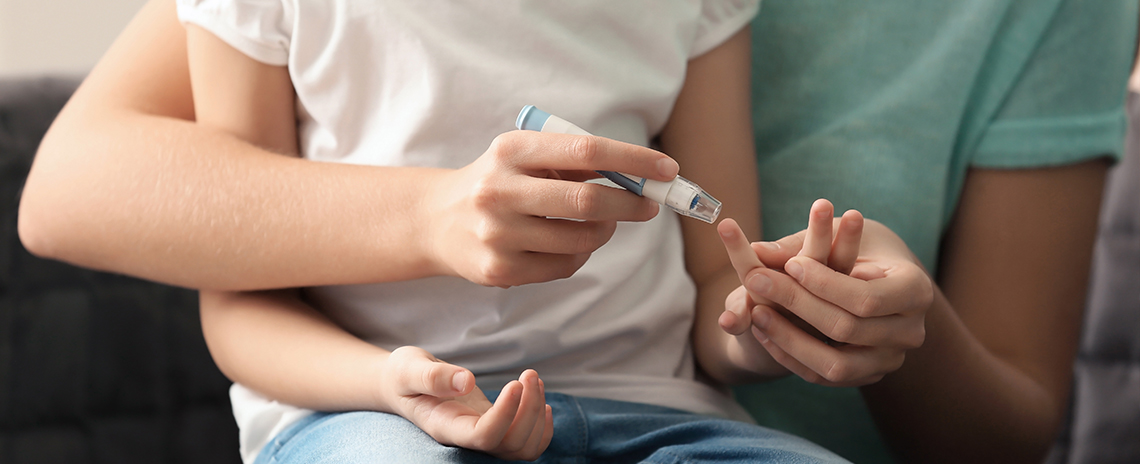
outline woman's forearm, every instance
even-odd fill
[[[1040,462],[1055,437],[1067,405],[1099,209],[1107,163],[1100,159],[1066,166],[1023,170],[973,169],[968,174],[957,212],[944,240],[935,302],[926,316],[926,344],[909,352],[901,370],[862,390],[886,437],[911,462]]]
[[[935,301],[926,316],[927,332],[926,341],[921,348],[909,351],[904,366],[877,383],[862,388],[863,395],[886,439],[906,462],[1040,462],[1044,451],[1055,436],[1064,406],[1041,384],[1020,370],[991,353],[976,340],[959,318],[940,291],[936,291]]]
[[[424,256],[417,247],[423,234],[416,233],[418,204],[400,196],[414,197],[427,170],[408,168],[382,168],[306,162],[267,151],[213,126],[196,124],[195,103],[190,80],[186,33],[177,20],[174,1],[153,0],[142,9],[68,102],[43,140],[21,198],[19,235],[30,252],[83,266],[123,273],[186,287],[214,289],[261,289],[416,278],[426,273]],[[281,97],[291,103],[291,94]]]
[[[114,271],[193,288],[240,290],[398,280],[427,276],[430,266],[415,246],[420,240],[409,218],[415,205],[416,179],[431,175],[433,170],[414,168],[381,168],[309,162],[267,152],[225,133],[181,120],[126,111],[94,110],[62,115],[44,142],[21,201],[20,235],[31,252],[88,267]]]

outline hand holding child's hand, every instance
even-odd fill
[[[427,228],[433,256],[442,273],[458,275],[481,285],[506,287],[569,277],[586,262],[591,253],[607,242],[615,231],[617,221],[647,221],[658,213],[658,204],[623,190],[581,181],[598,177],[594,170],[612,170],[657,180],[671,180],[678,173],[677,163],[662,153],[647,148],[598,137],[539,133],[531,131],[513,131],[497,137],[488,150],[472,164],[442,177],[428,200],[432,223]]]
[[[857,259],[863,226],[863,218],[856,210],[849,211],[838,221],[837,232],[832,238],[832,223],[830,203],[821,199],[820,208],[828,208],[812,216],[817,225],[793,236],[799,238],[800,255],[811,257],[843,274],[851,273]],[[739,336],[751,329],[752,309],[757,305],[772,307],[799,327],[817,338],[826,339],[820,332],[803,320],[742,285],[732,292],[726,300],[726,312],[722,314],[719,323],[726,332]],[[789,256],[777,262],[765,263],[760,260],[764,248],[756,249],[757,246],[764,247],[771,244],[760,242],[750,244],[735,221],[726,218],[717,228],[741,283],[747,283],[755,269],[773,266],[777,269],[782,268]],[[805,248],[803,235],[809,230],[813,232]],[[766,252],[763,257],[771,259]],[[874,272],[872,268],[866,270]]]
[[[808,230],[771,244],[757,244],[753,248],[762,262],[774,267],[782,267],[788,274],[763,268],[750,271],[745,281],[748,291],[788,310],[830,339],[823,341],[800,330],[772,306],[757,305],[751,313],[755,336],[776,361],[810,382],[835,386],[858,386],[876,382],[902,365],[907,350],[921,346],[925,337],[925,313],[933,301],[933,283],[904,242],[886,227],[874,221],[867,221],[857,246],[843,245],[844,221],[840,222],[838,237],[831,247],[832,207],[827,201],[818,201],[813,206]],[[851,276],[841,272],[850,269]]]
[[[423,349],[407,346],[393,350],[385,365],[381,392],[399,415],[409,420],[442,444],[481,451],[505,460],[536,460],[545,450],[552,439],[553,429],[551,408],[544,401],[544,385],[533,370],[526,370],[517,381],[512,381],[505,386],[493,405],[476,386],[473,374],[466,369],[440,361]]]

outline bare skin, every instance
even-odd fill
[[[168,1],[150,2],[81,86],[44,139],[22,199],[19,232],[28,249],[43,256],[195,288],[242,290],[405,279],[409,268],[428,273],[438,264],[416,253],[392,258],[392,267],[376,265],[388,244],[374,239],[378,236],[402,237],[409,232],[370,220],[384,215],[363,192],[374,191],[380,175],[366,167],[308,163],[263,149],[225,132],[196,125],[184,34]],[[962,200],[945,241],[933,304],[926,310],[924,346],[907,351],[902,367],[862,390],[888,441],[905,458],[919,462],[1038,461],[1054,433],[1065,405],[1105,164],[1099,161],[1057,168],[1007,171],[976,169],[969,173]],[[711,348],[696,346],[701,365],[720,380],[738,382],[762,377],[772,363],[735,370],[707,355],[743,342],[720,327],[725,297],[741,285],[735,269],[714,263],[691,272],[702,283],[701,308],[695,331],[696,340],[712,340]],[[791,326],[759,326],[770,342],[810,369],[812,355],[830,347],[813,345],[799,353],[785,337],[812,336]],[[830,268],[803,263],[804,280],[773,280],[772,295],[820,290],[810,282],[825,282]],[[784,250],[755,249],[771,273],[800,251],[789,242]],[[343,362],[374,363],[383,356],[344,338],[345,345],[362,347],[359,357],[347,356]],[[311,239],[303,242],[293,235],[267,236],[262,231],[290,227]],[[332,198],[300,192],[329,192],[335,189],[361,193],[357,197]],[[806,321],[809,308],[786,307]],[[653,165],[636,168],[648,174],[661,175]],[[298,216],[312,217],[313,222],[282,222]],[[724,214],[748,223],[738,211]],[[748,226],[744,236],[760,236]],[[357,400],[345,393],[345,405]],[[320,224],[339,224],[333,231]]]
[[[751,318],[759,340],[775,360],[806,380],[825,385],[859,386],[887,440],[902,457],[913,462],[1040,462],[1055,436],[1067,404],[1092,249],[1107,162],[1096,160],[1063,167],[1019,170],[971,170],[956,215],[944,241],[940,277],[931,295],[923,291],[881,292],[883,288],[922,284],[921,265],[891,231],[870,220],[865,227],[859,261],[885,270],[885,276],[857,264],[851,277],[834,271],[817,259],[804,259],[810,230],[774,242],[752,244],[763,267],[754,266],[744,278],[748,292],[794,314],[832,339],[851,343],[836,347],[821,342],[766,304],[754,305]],[[880,347],[895,355],[869,357],[867,347]],[[906,321],[924,313],[926,322],[920,327]],[[752,277],[767,276],[772,283],[757,287]],[[928,298],[891,298],[891,294],[921,296]]]
[[[196,125],[183,28],[176,20],[173,3],[155,1],[147,5],[97,66],[54,123],[40,149],[21,202],[20,237],[31,252],[84,266],[120,272],[185,287],[220,290],[246,290],[403,280],[436,275],[456,275],[486,285],[513,285],[567,276],[584,263],[587,252],[605,242],[617,220],[647,220],[658,212],[654,202],[596,185],[536,178],[533,173],[552,168],[563,179],[579,179],[596,169],[615,170],[657,180],[669,180],[678,173],[677,163],[660,152],[604,139],[545,134],[505,133],[477,163],[458,171],[316,163],[279,155],[283,143],[253,144],[241,138],[251,127],[247,121],[229,121],[244,127],[234,133],[213,123]],[[585,244],[577,253],[525,253],[516,246],[542,234]],[[533,211],[535,197],[563,216],[595,219],[587,224],[524,221]],[[459,230],[452,212],[465,215],[457,224],[484,224],[481,230]],[[526,182],[487,181],[491,175],[528,177]],[[510,203],[490,210],[488,195]],[[377,192],[390,191],[382,202]],[[288,103],[275,103],[283,111]]]

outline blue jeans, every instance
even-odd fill
[[[547,393],[546,399],[553,409],[554,435],[551,443],[537,463],[645,462],[652,463],[834,463],[847,461],[806,440],[762,427],[658,406]],[[500,463],[504,462],[483,453],[441,445],[413,424],[400,416],[378,412],[361,411],[340,413],[316,413],[289,427],[268,443],[258,456],[254,464],[289,463]]]

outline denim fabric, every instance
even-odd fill
[[[834,463],[847,461],[820,447],[800,438],[754,425],[651,405],[546,393],[547,401],[553,408],[554,438],[538,462],[555,464],[608,462],[687,463]],[[386,413],[359,411],[340,413],[317,413],[295,424],[270,441],[256,459],[255,464],[288,463],[504,463],[483,453],[441,445],[405,418]]]

